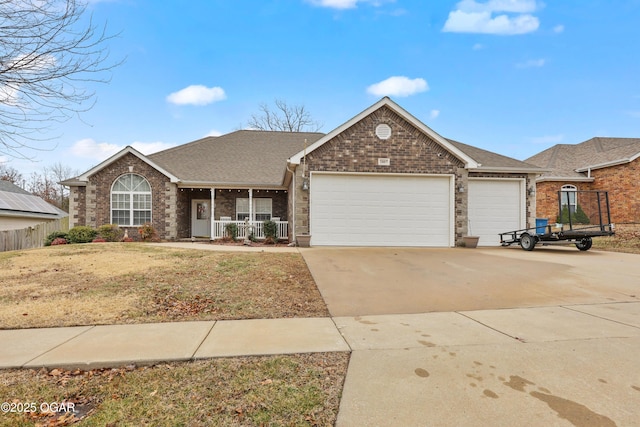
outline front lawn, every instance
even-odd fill
[[[196,362],[163,364],[152,367],[128,367],[88,371],[34,370],[0,371],[0,395],[3,402],[19,404],[35,404],[36,411],[31,413],[0,413],[0,426],[150,426],[332,426],[336,418],[349,357],[347,353],[320,354],[216,359]],[[39,409],[52,403],[63,404],[65,410],[71,407],[78,412],[45,413]]]
[[[25,251],[0,253],[0,328],[16,328],[202,320],[299,317],[327,317],[329,313],[302,258],[298,253],[238,253],[156,247],[131,243],[90,244],[57,246]],[[134,366],[89,371],[39,370],[0,370],[0,397],[17,409],[21,403],[35,403],[38,409],[35,413],[0,413],[0,426],[142,426],[248,426],[283,425],[332,426],[336,418],[349,357],[348,353],[320,353],[304,355],[229,358],[141,367]],[[48,403],[71,404],[78,412],[42,413],[39,405]]]
[[[143,323],[174,321],[301,317],[327,317],[329,313],[302,258],[298,253],[258,253],[224,252],[153,247],[134,243],[94,243],[88,244],[54,246],[35,250],[0,253],[0,281],[3,285],[0,295],[0,329],[108,324]]]

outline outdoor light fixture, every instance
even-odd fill
[[[309,182],[308,178],[303,178],[302,189],[302,190],[307,191],[309,190]]]
[[[464,193],[465,192],[465,188],[461,185],[458,187],[458,191],[461,193]]]
[[[533,196],[535,193],[535,186],[534,188],[533,186],[528,189],[528,194],[529,196]]]

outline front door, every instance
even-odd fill
[[[210,223],[211,205],[211,200],[194,200],[192,202],[192,237],[210,237],[211,231]]]

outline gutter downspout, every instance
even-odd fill
[[[296,182],[295,167],[294,170],[289,169],[290,161],[287,164],[287,171],[292,172],[292,211],[293,209],[292,218],[292,224],[291,231],[292,239],[295,243],[296,229]]]

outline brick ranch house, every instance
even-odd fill
[[[98,226],[110,223],[133,228],[128,234],[135,235],[136,226],[150,221],[162,239],[174,240],[195,236],[216,239],[223,236],[226,224],[236,221],[242,234],[244,219],[249,218],[257,238],[263,237],[262,222],[271,219],[278,224],[280,237],[293,241],[299,235],[311,235],[311,245],[452,247],[460,243],[464,235],[480,235],[480,245],[499,245],[498,233],[527,227],[535,223],[535,179],[540,169],[530,164],[444,138],[425,125],[386,96],[328,134],[275,132],[242,130],[217,137],[209,137],[147,156],[128,147],[81,175],[63,183],[70,187],[70,226],[81,225]]]
[[[608,191],[612,223],[640,223],[640,193],[637,180],[640,175],[640,138],[610,138],[596,137],[578,144],[558,144],[526,160],[526,162],[546,169],[536,180],[536,201],[538,216],[548,218],[554,223],[558,214],[558,190],[573,191],[595,190]],[[569,203],[577,206],[582,203],[574,197],[570,197]]]

